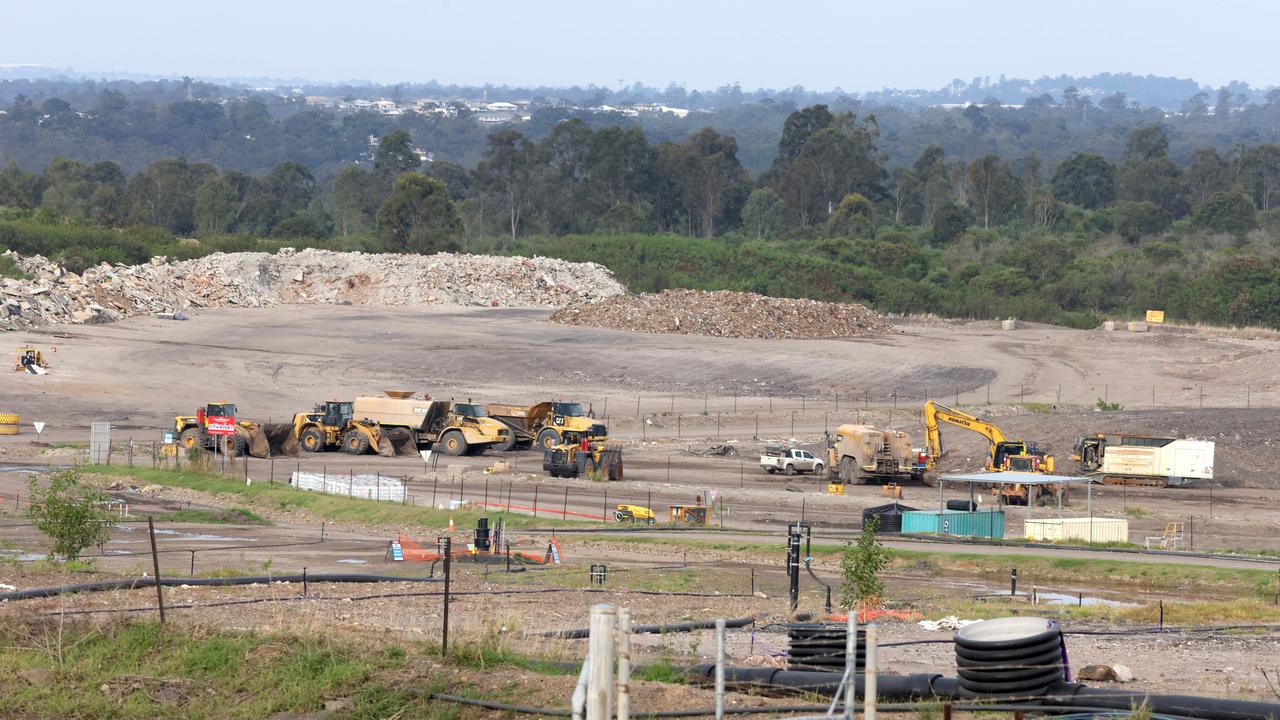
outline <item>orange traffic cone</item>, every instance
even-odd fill
[[[448,530],[450,533],[455,531],[454,519],[452,515],[450,515]]]

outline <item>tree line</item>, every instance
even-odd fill
[[[880,148],[882,131],[876,117],[814,105],[787,114],[769,168],[753,176],[740,162],[736,138],[707,127],[677,140],[652,141],[640,127],[595,127],[579,117],[557,123],[539,140],[510,128],[492,132],[474,169],[443,160],[425,162],[413,137],[401,128],[374,139],[370,158],[319,180],[305,164],[285,159],[264,173],[250,174],[177,158],[157,160],[129,175],[115,162],[56,159],[36,174],[11,163],[0,175],[0,246],[59,255],[73,267],[103,260],[136,262],[159,252],[180,257],[215,250],[258,249],[284,244],[405,252],[468,250],[544,254],[606,263],[636,290],[680,286],[745,289],[777,294],[868,301],[885,310],[983,317],[1007,315],[1087,326],[1101,317],[1161,306],[1186,319],[1280,325],[1280,306],[1266,302],[1265,284],[1274,277],[1280,194],[1280,146],[1272,143],[1195,150],[1184,163],[1174,159],[1165,127],[1146,124],[1127,133],[1119,160],[1079,151],[1051,165],[1034,152],[1014,158],[991,153],[970,160],[951,158],[942,146],[928,145],[909,165],[891,166]]]

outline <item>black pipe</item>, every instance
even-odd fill
[[[303,582],[304,578],[309,582],[373,583],[388,582],[440,582],[429,578],[343,573],[309,574],[204,578],[162,578],[160,583],[163,587],[192,586],[234,586],[280,582]],[[128,580],[115,580],[30,589],[0,593],[0,601],[20,600],[52,597],[69,593],[103,591],[155,587],[155,577],[145,577]]]
[[[1272,703],[1191,696],[1150,694],[1142,692],[1090,687],[1075,683],[1063,683],[1050,687],[1045,694],[1046,701],[1058,704],[1073,705],[1129,711],[1144,707],[1155,715],[1173,715],[1211,720],[1266,720],[1270,718],[1280,718],[1280,703]]]
[[[785,670],[770,668],[725,667],[725,680],[728,684],[769,686],[827,694],[834,693],[840,685],[842,674],[829,672]],[[886,700],[905,700],[927,698],[935,698],[945,700],[959,698],[959,683],[957,679],[934,674],[888,675],[878,675],[877,696]],[[700,664],[689,668],[686,675],[701,679],[714,678],[715,664]],[[864,676],[857,675],[854,692],[861,698],[863,690]]]
[[[661,634],[677,632],[686,632],[705,629],[716,628],[716,620],[659,625],[655,624],[647,625],[636,625],[631,627],[631,634]],[[573,629],[569,630],[558,630],[535,633],[526,633],[525,637],[537,637],[567,639],[581,639],[589,637],[590,629]],[[726,620],[725,628],[742,628],[756,621],[754,617]]]

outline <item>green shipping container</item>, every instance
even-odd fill
[[[944,511],[916,511],[902,513],[902,533],[911,533],[934,534],[1003,539],[1005,530],[1005,515],[1003,511],[980,511],[972,512],[948,510]]]

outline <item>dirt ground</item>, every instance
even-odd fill
[[[850,340],[750,340],[638,334],[550,324],[540,310],[429,308],[288,307],[196,312],[187,323],[139,317],[111,325],[71,327],[5,337],[46,347],[54,370],[45,377],[0,372],[0,412],[22,413],[24,434],[0,440],[0,555],[0,583],[26,588],[63,581],[30,561],[45,551],[38,533],[20,517],[28,474],[83,461],[90,421],[112,421],[115,463],[152,464],[150,448],[177,415],[211,400],[235,400],[248,418],[279,421],[319,400],[402,388],[482,401],[578,400],[592,407],[626,449],[626,479],[609,484],[544,477],[536,452],[509,454],[513,473],[481,474],[498,456],[450,458],[431,468],[416,459],[323,455],[231,465],[227,474],[260,482],[285,481],[291,471],[375,472],[407,481],[411,504],[449,508],[450,502],[537,507],[539,517],[605,516],[617,502],[664,508],[714,496],[722,507],[714,522],[752,542],[778,544],[778,559],[764,564],[734,557],[562,535],[574,586],[558,590],[543,569],[508,575],[491,566],[465,566],[458,579],[460,591],[510,589],[510,595],[459,595],[459,633],[508,635],[523,649],[580,658],[581,643],[524,638],[525,629],[584,627],[590,604],[610,601],[631,607],[638,623],[753,615],[758,628],[731,634],[730,654],[742,663],[763,663],[786,639],[766,625],[785,618],[781,528],[795,520],[810,522],[828,543],[859,527],[861,509],[886,502],[878,487],[850,487],[844,496],[827,495],[822,478],[769,476],[755,466],[761,448],[781,441],[820,450],[824,431],[857,420],[907,429],[920,445],[919,406],[927,395],[993,417],[1007,432],[1048,445],[1069,472],[1070,445],[1080,433],[1112,430],[1193,436],[1217,441],[1217,480],[1178,490],[1099,487],[1073,493],[1063,515],[1127,518],[1133,543],[1160,536],[1169,522],[1182,522],[1195,549],[1280,551],[1280,445],[1273,436],[1280,396],[1279,341],[1172,331],[1132,334],[1034,326],[1003,333],[992,323],[912,321],[892,335]],[[393,528],[334,525],[270,508],[253,508],[274,524],[260,527],[166,523],[160,541],[164,574],[234,572],[424,572],[384,560]],[[244,588],[166,590],[175,606],[274,597],[275,602],[222,606],[215,619],[231,627],[377,628],[429,638],[438,625],[440,600],[435,585],[319,586],[304,603],[300,588],[275,584]],[[1274,639],[1165,636],[1073,636],[1072,663],[1126,663],[1144,689],[1267,698],[1256,657],[1275,657]],[[584,593],[583,570],[597,561],[619,572],[659,572],[665,590],[681,586],[690,570],[717,580],[722,595],[656,596],[613,586]],[[151,570],[144,534],[136,523],[117,529],[92,571],[102,577],[135,577]],[[114,492],[136,515],[238,503],[189,491],[122,487]],[[46,611],[152,607],[155,591],[134,590],[23,603]],[[942,644],[901,646],[885,652],[897,672],[952,672],[948,645]],[[644,657],[708,658],[709,633],[639,639]],[[984,440],[949,428],[947,471],[979,466]],[[947,637],[904,622],[888,622],[884,641]],[[1025,517],[1057,516],[1057,507],[1006,508],[1008,533],[1016,536]],[[905,485],[902,502],[921,509],[938,507],[939,489]],[[1270,567],[1249,561],[1143,557],[1151,561]],[[926,589],[930,583],[905,578],[894,586],[900,598]],[[1128,408],[1121,412],[1093,412],[1093,403],[1102,398]],[[542,547],[545,533],[518,533],[530,550]],[[175,615],[207,622],[210,612],[178,608]],[[37,445],[30,421],[49,423]],[[945,489],[945,498],[969,497],[958,487]],[[403,591],[424,595],[358,599]],[[1107,594],[1116,588],[1061,588]],[[931,545],[939,552],[974,548]],[[555,592],[529,593],[540,582]]]

